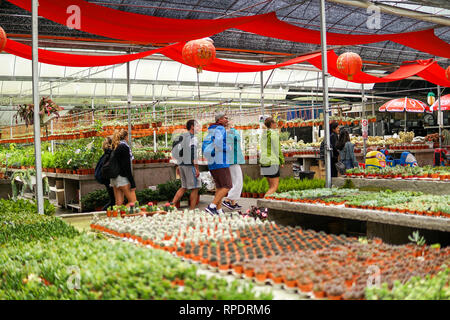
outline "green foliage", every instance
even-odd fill
[[[354,189],[356,188],[352,180],[350,179],[346,179],[344,185],[340,188],[345,189]]]
[[[410,234],[408,237],[409,240],[419,246],[421,246],[425,245],[426,241],[424,237],[422,235],[421,237],[418,230],[412,233],[412,237]]]
[[[226,280],[213,277],[208,279],[203,275],[197,275],[197,268],[182,262],[168,253],[158,250],[137,247],[126,243],[118,242],[112,243],[106,240],[97,239],[92,235],[85,234],[73,239],[64,238],[49,242],[24,243],[14,248],[8,247],[0,251],[0,299],[17,300],[44,299],[48,300],[77,299],[146,299],[201,300],[224,299],[229,300],[272,299],[272,294],[254,294],[252,285],[240,284],[235,281],[229,284]],[[182,280],[184,284],[183,291],[171,283],[175,280]],[[79,278],[79,285],[74,288],[68,284],[76,285]],[[80,273],[76,276],[77,269]]]
[[[371,300],[450,300],[450,290],[449,286],[450,272],[450,268],[443,266],[441,271],[432,278],[428,274],[425,278],[417,277],[412,277],[410,280],[403,284],[395,280],[393,289],[389,291],[387,283],[383,283],[380,288],[375,286],[366,288],[366,299]]]
[[[35,240],[54,239],[58,237],[72,237],[79,234],[74,228],[63,221],[59,218],[50,217],[51,213],[56,209],[51,204],[47,203],[45,207],[47,211],[45,215],[41,215],[37,213],[37,208],[36,203],[20,199],[14,201],[1,199],[0,202],[0,244],[8,243],[11,244]]]
[[[108,193],[105,188],[100,190],[97,190],[85,195],[81,198],[81,204],[84,212],[90,212],[95,211],[95,209],[99,207],[103,207],[105,205],[109,202],[109,197]]]
[[[325,185],[325,181],[320,179],[297,179],[293,177],[287,177],[285,178],[281,178],[279,182],[279,186],[276,192],[285,192],[295,190],[303,190],[319,188],[323,188]],[[269,187],[268,180],[264,178],[253,180],[248,176],[246,175],[243,180],[243,192],[258,193],[266,193]]]
[[[143,190],[136,191],[136,196],[139,203],[144,204],[155,201],[171,201],[179,188],[181,188],[181,180],[172,180],[157,186],[156,191],[148,188]],[[109,197],[106,189],[102,189],[90,193],[82,197],[81,201],[82,205],[83,211],[88,212],[94,211],[97,207],[102,207],[109,202]],[[206,193],[206,186],[203,184],[199,191],[199,194],[203,194]],[[190,191],[187,191],[181,200],[185,200],[189,199]]]

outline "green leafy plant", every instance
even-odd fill
[[[408,238],[409,240],[419,246],[424,246],[426,242],[425,238],[422,235],[421,237],[418,230],[412,233],[412,235],[409,235]]]

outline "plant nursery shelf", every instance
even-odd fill
[[[271,210],[289,212],[295,214],[307,214],[312,215],[333,217],[337,218],[355,220],[370,222],[381,224],[423,229],[446,232],[450,232],[450,220],[447,218],[421,216],[411,215],[407,215],[398,213],[375,210],[368,210],[352,208],[347,208],[343,206],[328,206],[316,204],[295,203],[287,201],[271,200],[261,199],[257,201],[257,207],[265,207]],[[270,210],[269,215],[270,218]]]
[[[447,182],[438,180],[434,181],[403,179],[379,179],[357,178],[348,178],[341,177],[337,178],[333,178],[333,185],[337,187],[343,186],[348,179],[352,181],[356,188],[369,187],[375,187],[388,188],[392,190],[419,191],[426,193],[440,195],[450,194],[450,182]]]

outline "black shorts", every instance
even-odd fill
[[[280,177],[280,165],[272,165],[270,166],[261,166],[261,175],[268,178],[275,178]]]

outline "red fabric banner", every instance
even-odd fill
[[[321,52],[302,56],[291,59],[282,63],[271,65],[259,65],[245,64],[224,60],[217,58],[209,65],[203,68],[203,70],[211,71],[216,72],[256,72],[270,70],[277,68],[291,65],[303,62],[315,57],[321,57]],[[182,44],[174,45],[161,53],[173,60],[187,65],[182,57],[182,49],[185,43],[180,43]]]
[[[445,79],[445,70],[438,65],[433,59],[408,62],[408,63],[401,66],[391,74],[381,77],[373,76],[361,71],[354,75],[351,82],[360,83],[381,83],[397,81],[416,75],[420,76],[429,82],[443,86],[450,87],[450,82]],[[308,62],[321,70],[322,68],[321,53],[315,53],[294,58],[279,64],[269,65],[254,65],[237,63],[216,58],[210,65],[204,68],[204,70],[218,72],[256,72],[269,70],[281,67],[295,64],[303,62]],[[338,55],[333,51],[329,51],[327,55],[328,71],[331,75],[340,79],[348,81],[346,76],[338,71],[337,66]],[[171,59],[187,65],[184,61],[181,52],[184,44],[178,44],[164,50],[163,54]]]
[[[156,53],[161,53],[173,60],[185,64],[181,54],[184,43],[177,43],[169,46],[139,53],[123,55],[106,56],[70,54],[50,51],[43,49],[39,49],[39,62],[61,66],[82,67],[102,66],[123,63],[134,60],[143,58]],[[392,73],[383,77],[376,77],[363,72],[362,71],[354,75],[352,82],[359,83],[379,83],[396,81],[417,75],[430,82],[446,87],[450,87],[450,83],[445,76],[445,70],[441,67],[433,59],[428,60],[414,61],[404,65]],[[322,69],[321,57],[321,53],[315,53],[294,58],[281,63],[270,65],[261,65],[243,64],[216,58],[211,64],[204,68],[204,70],[218,72],[256,72],[270,70],[307,61],[319,69]],[[4,50],[9,53],[28,59],[32,60],[32,49],[30,46],[8,39]],[[346,76],[340,73],[337,68],[336,63],[338,57],[334,51],[329,51],[327,55],[328,67],[328,72],[333,76],[348,81]]]
[[[55,65],[77,67],[84,67],[103,66],[123,63],[145,57],[153,54],[162,52],[171,46],[169,46],[148,51],[132,54],[104,56],[92,55],[83,55],[55,52],[43,49],[39,49],[38,55],[39,59],[39,62]],[[26,59],[32,60],[32,47],[15,41],[8,38],[4,51]]]
[[[433,55],[450,58],[450,44],[437,37],[434,33],[434,29],[394,34],[380,34],[364,35],[344,34],[327,32],[327,45],[350,45],[365,44],[386,41],[392,41],[415,49]],[[320,31],[313,30],[292,25],[282,21],[277,18],[275,12],[263,20],[256,20],[237,27],[240,30],[268,37],[297,42],[316,44],[321,44]]]
[[[320,44],[320,32],[295,26],[279,20],[274,12],[255,16],[225,19],[199,20],[175,19],[156,17],[120,11],[97,5],[81,0],[40,0],[39,14],[43,17],[66,26],[76,12],[67,9],[79,8],[80,30],[87,32],[112,38],[132,41],[169,43],[190,40],[213,35],[230,28],[238,28],[244,31],[264,36],[296,42]],[[364,44],[385,41],[393,41],[432,55],[450,58],[450,45],[436,36],[433,29],[396,34],[387,34],[359,35],[332,33],[327,33],[327,42],[331,45],[351,45]],[[7,0],[10,2],[26,10],[31,11],[31,0]]]
[[[333,51],[329,51],[327,55],[328,71],[331,75],[340,79],[352,82],[359,83],[380,83],[391,82],[401,80],[417,74],[421,72],[433,64],[433,60],[428,60],[428,63],[418,64],[418,63],[403,65],[398,69],[392,73],[388,75],[382,77],[378,77],[370,75],[362,71],[359,72],[354,75],[352,80],[348,80],[346,75],[339,72],[337,68],[337,63],[338,55]],[[322,64],[321,57],[317,57],[307,61],[322,71]],[[435,80],[433,78],[428,81],[435,83],[430,80]]]
[[[184,41],[206,37],[215,34],[244,23],[259,19],[264,19],[269,15],[267,14],[245,17],[208,20],[175,19],[150,16],[121,11],[94,4],[81,0],[39,0],[39,15],[45,18],[66,26],[68,21],[72,23],[77,21],[75,16],[79,11],[80,30],[90,33],[116,39],[153,43],[170,43]],[[10,2],[26,10],[31,12],[31,0],[10,0]]]

